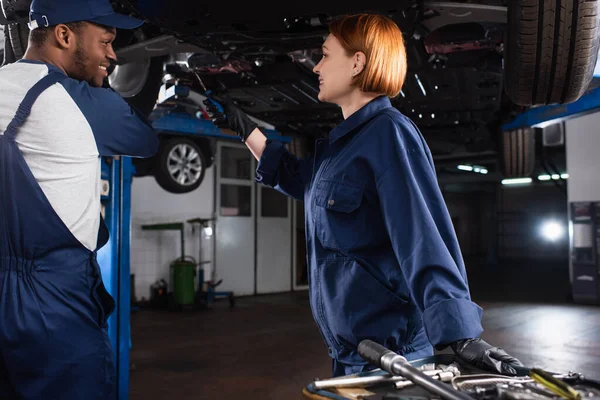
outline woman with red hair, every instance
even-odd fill
[[[364,338],[375,341],[411,360],[432,355],[434,347],[440,349],[450,346],[459,358],[471,364],[497,373],[516,374],[515,366],[523,366],[516,358],[480,339],[482,309],[471,300],[464,263],[450,217],[439,187],[430,150],[415,124],[391,105],[390,99],[399,94],[407,72],[406,51],[402,34],[396,23],[386,16],[374,14],[361,14],[341,17],[330,24],[330,33],[322,46],[323,57],[313,70],[319,77],[319,101],[338,104],[345,119],[329,133],[329,137],[317,140],[313,157],[301,160],[289,153],[282,143],[268,140],[248,117],[230,101],[225,107],[229,127],[236,131],[258,161],[256,180],[305,203],[306,233],[310,302],[314,317],[333,360],[333,376],[346,375],[374,368],[357,353],[357,346]]]

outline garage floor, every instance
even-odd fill
[[[331,364],[310,312],[307,291],[243,298],[239,298],[235,309],[229,309],[226,301],[219,302],[211,310],[183,312],[141,310],[132,314],[132,338],[130,400],[163,399],[169,397],[175,399],[302,399],[301,389],[317,377],[322,378],[329,377]],[[484,339],[506,349],[529,366],[537,366],[558,372],[576,371],[600,380],[600,307],[594,306],[574,305],[561,300],[563,294],[556,290],[552,292],[558,300],[542,294],[543,302],[519,299],[518,285],[511,285],[506,274],[498,274],[493,282],[490,275],[470,274],[473,297],[484,309]],[[552,278],[547,278],[545,284],[535,284],[541,288],[553,289]],[[495,290],[485,290],[491,281]]]

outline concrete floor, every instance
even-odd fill
[[[226,301],[218,302],[211,310],[180,312],[142,310],[132,314],[132,334],[133,346],[131,354],[130,400],[163,399],[169,397],[180,400],[189,399],[302,399],[301,390],[316,378],[331,377],[331,363],[310,312],[307,291],[254,297],[239,298],[235,309],[229,309]],[[600,308],[596,306],[575,305],[564,301],[563,294],[556,284],[562,285],[562,279],[553,280],[546,269],[546,278],[536,283],[530,280],[516,284],[498,274],[493,281],[494,274],[472,274],[471,282],[473,298],[484,310],[484,339],[505,349],[529,366],[535,366],[558,372],[577,371],[600,381]],[[519,299],[519,292],[513,289],[526,284],[530,287],[541,286],[547,290],[538,295],[543,300]],[[529,289],[527,297],[534,297]],[[485,290],[489,285],[496,290]]]

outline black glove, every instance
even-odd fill
[[[480,338],[467,339],[459,340],[450,344],[450,346],[459,359],[478,368],[492,372],[507,375],[517,375],[517,371],[510,365],[519,366],[524,366],[521,362],[507,353],[501,348],[492,346]]]
[[[253,121],[238,107],[234,103],[228,96],[220,103],[223,108],[225,115],[225,119],[226,125],[238,135],[244,143],[248,137],[258,125]],[[216,114],[216,108],[213,104],[209,104],[210,100],[205,101],[209,114]]]

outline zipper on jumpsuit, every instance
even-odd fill
[[[329,353],[332,354],[332,348],[335,347],[336,343],[330,330],[325,321],[325,315],[323,302],[320,289],[321,281],[319,278],[317,287],[315,291],[315,308],[318,319],[317,324],[322,335],[328,346]],[[308,207],[312,207],[314,196],[314,191],[315,183],[322,175],[330,160],[330,157],[325,157],[317,172],[315,168],[316,167],[317,151],[313,163],[313,175],[311,191],[313,191],[313,196],[310,197],[311,203]],[[313,224],[312,222],[314,232],[313,234],[313,240],[319,240],[316,236],[315,213],[314,211],[312,214]],[[323,140],[329,140],[327,139],[319,139],[316,144],[317,148],[321,144]],[[318,260],[315,255],[313,255],[317,263],[315,269],[319,268]],[[323,154],[325,156],[325,150]]]

